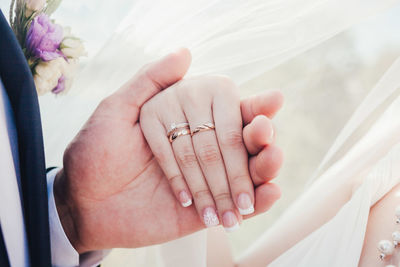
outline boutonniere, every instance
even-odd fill
[[[78,38],[71,34],[71,30],[56,23],[51,16],[61,3],[61,0],[12,0],[10,11],[10,24],[22,48],[33,75],[36,88],[39,95],[43,95],[49,92],[56,94],[67,92],[71,86],[77,67],[80,58],[86,54],[82,41]]]

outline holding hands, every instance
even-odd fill
[[[254,124],[245,128],[245,136],[249,149],[247,149],[243,140],[243,123],[240,100],[235,86],[228,78],[220,76],[205,76],[182,80],[150,99],[141,109],[140,124],[145,137],[154,155],[167,178],[175,196],[184,208],[191,205],[193,199],[198,214],[206,227],[216,226],[221,223],[228,232],[238,228],[243,215],[249,215],[253,213],[255,200],[254,191],[254,185],[264,183],[275,176],[280,164],[281,157],[279,149],[272,145],[274,138],[272,123],[266,115],[271,114],[262,114],[254,120]],[[273,160],[276,164],[272,164],[267,175],[254,173],[254,181],[249,171],[249,153],[258,154],[260,149],[265,147],[264,156]],[[266,104],[254,98],[243,102],[243,106],[246,125],[251,122],[256,114],[249,114],[248,106],[257,106],[256,102]],[[278,93],[259,96],[264,100],[269,101],[271,97],[276,101],[282,102]]]
[[[192,233],[205,227],[222,223],[228,231],[237,228],[243,216],[247,218],[266,211],[280,196],[279,188],[268,182],[278,173],[282,160],[281,151],[273,145],[273,129],[270,119],[278,110],[283,102],[280,93],[265,94],[240,101],[233,84],[224,77],[200,77],[182,80],[190,64],[190,53],[183,49],[145,67],[118,91],[103,101],[64,153],[64,169],[58,173],[54,186],[55,200],[62,225],[70,241],[79,253],[116,247],[138,247],[165,242]],[[176,129],[169,134],[171,123],[177,123]],[[191,207],[191,199],[195,207]]]

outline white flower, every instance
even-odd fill
[[[26,11],[26,15],[27,17],[31,16],[33,12],[40,11],[44,9],[46,2],[46,0],[26,0],[26,6],[27,10]]]
[[[48,62],[41,62],[36,66],[35,71],[34,80],[38,94],[42,95],[49,92],[57,86],[58,81],[62,74],[61,69],[61,65],[65,60],[60,57]]]
[[[80,39],[73,37],[65,37],[60,46],[61,50],[61,51],[67,58],[71,58],[76,59],[87,54],[84,47],[82,42]]]
[[[65,81],[65,92],[71,87],[73,77],[75,74],[77,67],[77,62],[73,60],[69,60],[68,63],[64,58],[60,57],[48,62],[41,62],[36,66],[35,71],[34,80],[37,91],[39,95],[43,95],[51,91],[57,87],[60,77],[64,75]]]
[[[65,78],[65,88],[62,94],[68,92],[68,91],[71,87],[73,82],[73,79],[75,75],[78,68],[78,61],[73,59],[69,59],[67,63],[64,59],[65,64],[64,62],[61,67],[61,71]]]

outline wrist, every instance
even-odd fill
[[[57,174],[55,178],[53,187],[54,193],[54,198],[57,211],[61,224],[66,235],[69,241],[77,252],[80,254],[85,252],[79,238],[78,226],[78,221],[75,215],[74,206],[68,192],[67,179],[65,173],[62,168]]]

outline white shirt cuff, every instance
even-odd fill
[[[83,266],[81,267],[97,266],[109,252],[109,250],[103,250],[85,253],[80,256],[69,241],[69,240],[65,233],[59,218],[55,203],[53,187],[55,177],[60,169],[56,168],[47,173],[47,179],[48,199],[50,234],[51,248],[52,266],[61,267],[70,267]]]

